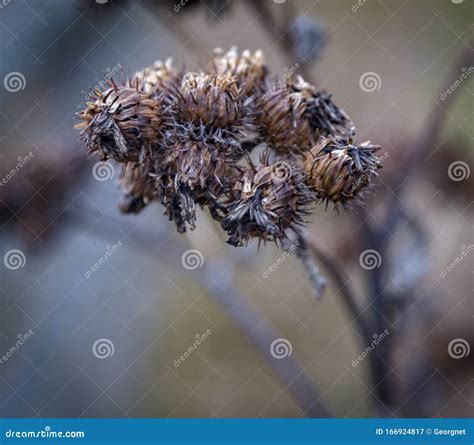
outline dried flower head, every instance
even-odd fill
[[[222,221],[222,226],[229,236],[228,244],[239,246],[246,245],[250,239],[255,237],[264,242],[269,241],[280,242],[286,238],[285,231],[289,229],[296,229],[303,224],[303,216],[308,213],[308,207],[315,202],[315,195],[305,184],[305,174],[291,157],[278,157],[271,161],[271,151],[265,151],[260,158],[259,166],[250,165],[236,180],[233,191],[233,198],[228,207],[228,213]]]
[[[363,202],[366,192],[370,189],[371,180],[378,175],[377,171],[382,165],[381,160],[374,153],[381,148],[367,141],[357,146],[345,141],[328,139],[323,138],[306,156],[305,169],[308,174],[308,182],[316,191],[320,199],[347,207],[349,205]]]
[[[300,92],[294,92],[286,87],[274,89],[262,96],[260,107],[261,112],[258,116],[258,121],[262,128],[264,135],[264,140],[268,141],[271,146],[281,153],[298,152],[304,151],[313,145],[314,141],[309,119],[307,115],[307,104],[303,96]]]
[[[178,91],[182,76],[172,64],[172,59],[170,58],[163,62],[159,60],[149,67],[135,73],[132,79],[136,79],[141,84],[143,89],[146,93],[153,94],[162,95],[167,102],[172,102]]]
[[[111,158],[123,164],[121,184],[125,194],[121,207],[124,212],[138,212],[151,201],[159,201],[180,232],[195,228],[196,220],[196,206],[207,209],[229,235],[229,244],[246,245],[252,237],[262,241],[283,242],[289,232],[298,230],[311,206],[320,200],[348,206],[362,201],[382,162],[374,154],[379,147],[367,142],[358,146],[352,144],[353,124],[344,111],[334,104],[329,94],[319,91],[300,76],[287,76],[286,83],[268,87],[269,72],[261,51],[238,53],[235,47],[227,52],[216,50],[207,72],[182,74],[172,66],[171,60],[160,62],[135,74],[131,80],[120,86],[111,80],[106,91],[96,90],[80,115],[83,122],[78,126],[90,152],[98,152],[103,160]],[[252,163],[250,154],[261,142],[267,146],[257,166]]]
[[[332,100],[331,95],[324,91],[319,91],[312,85],[307,82],[299,75],[294,78],[290,78],[288,84],[290,90],[301,95],[301,99],[305,104],[307,110],[305,114],[309,121],[313,132],[321,136],[350,137],[354,134],[355,128],[352,122],[343,109],[335,105]]]
[[[146,154],[150,152],[151,148],[157,145],[160,138],[160,126],[162,121],[161,112],[161,99],[146,91],[137,82],[134,86],[130,82],[123,86],[118,86],[111,80],[110,87],[103,92],[97,89],[91,95],[92,101],[87,102],[87,108],[78,114],[84,121],[75,127],[82,129],[81,136],[85,141],[90,152],[98,152],[103,160],[110,158],[120,162],[131,161],[135,162],[144,158]]]
[[[120,182],[121,187],[124,193],[121,201],[119,205],[120,209],[123,213],[137,213],[152,201],[158,198],[158,191],[152,181],[150,175],[154,170],[154,161],[148,156],[143,163],[135,162],[127,162],[123,164]]]
[[[209,72],[220,75],[229,74],[235,77],[240,88],[243,94],[248,96],[253,94],[262,93],[266,90],[266,79],[269,71],[264,59],[263,51],[259,50],[252,54],[249,50],[244,50],[240,56],[237,49],[234,45],[226,54],[222,48],[218,48],[214,50],[214,57],[209,66]]]

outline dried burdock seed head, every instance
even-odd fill
[[[274,88],[261,97],[260,108],[261,113],[258,116],[258,121],[262,128],[264,139],[274,148],[280,153],[301,152],[308,150],[314,144],[314,140],[309,119],[307,115],[307,104],[303,96],[300,92],[295,92],[286,87],[281,88]]]
[[[172,148],[167,151],[167,155],[160,164],[167,172],[171,172],[174,176],[178,188],[184,186],[185,188],[195,192],[202,197],[204,192],[215,198],[223,193],[224,188],[229,188],[233,174],[230,162],[226,157],[224,152],[220,150],[218,146],[211,145],[204,140],[200,140],[186,139],[175,143]]]
[[[366,193],[370,188],[371,180],[378,175],[377,170],[382,167],[382,161],[374,153],[381,148],[366,142],[357,146],[345,141],[328,139],[323,138],[306,156],[305,169],[308,174],[308,182],[315,190],[319,198],[335,204],[340,204],[344,207],[363,203]]]
[[[319,91],[312,85],[308,83],[299,75],[294,78],[290,78],[288,84],[289,89],[296,93],[299,93],[306,106],[306,111],[305,115],[308,119],[313,133],[323,136],[343,137],[347,138],[353,136],[355,129],[353,123],[346,113],[333,102],[330,94],[323,91]]]
[[[141,84],[143,89],[146,93],[159,95],[160,93],[169,104],[176,96],[182,79],[182,75],[172,64],[172,59],[170,58],[164,62],[157,60],[153,65],[135,73],[132,79],[136,79]]]
[[[261,156],[259,166],[250,165],[237,179],[234,188],[234,196],[228,207],[228,213],[222,221],[222,226],[229,236],[228,243],[237,246],[246,245],[250,239],[255,237],[264,242],[269,241],[280,242],[286,238],[285,231],[289,229],[297,230],[299,226],[303,224],[303,216],[308,213],[309,206],[315,203],[316,195],[305,185],[306,175],[298,166],[292,157],[278,157],[271,162],[269,151],[265,151]]]
[[[158,191],[153,182],[149,174],[154,172],[154,161],[148,157],[143,163],[133,162],[127,162],[123,164],[120,182],[124,195],[119,205],[121,211],[125,213],[137,213],[152,201],[158,198]]]
[[[263,93],[266,89],[266,79],[269,71],[264,59],[263,51],[259,50],[252,54],[249,50],[244,50],[240,56],[237,49],[234,45],[226,54],[222,48],[216,48],[214,51],[214,57],[209,66],[209,72],[220,75],[229,74],[235,77],[240,88],[244,95],[249,95]]]
[[[130,82],[125,86],[117,86],[112,80],[108,89],[103,92],[97,89],[91,96],[92,101],[87,103],[87,108],[78,114],[84,121],[75,127],[82,129],[81,136],[85,141],[90,152],[98,152],[103,160],[110,158],[120,162],[131,161],[135,162],[144,158],[158,142],[160,135],[160,126],[162,122],[161,111],[161,100],[150,93],[145,92],[137,82],[134,86]]]
[[[168,216],[169,220],[174,222],[179,233],[185,233],[188,227],[193,231],[196,225],[196,210],[192,192],[186,186],[176,183],[174,175],[159,175],[159,179],[155,183],[160,197],[161,203],[165,209],[165,214]]]
[[[179,104],[180,116],[183,120],[197,124],[202,122],[204,125],[219,128],[224,128],[238,123],[240,119],[240,110],[241,94],[235,77],[229,74],[221,75],[211,75],[203,74],[189,73],[184,76],[181,87]]]

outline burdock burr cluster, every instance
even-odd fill
[[[217,49],[206,71],[182,73],[173,66],[170,60],[165,63],[159,62],[135,74],[124,83],[111,81],[107,89],[93,91],[86,109],[79,113],[82,121],[78,126],[90,152],[97,152],[103,160],[111,159],[122,164],[121,185],[125,193],[120,208],[125,212],[137,212],[153,201],[161,203],[168,218],[174,222],[179,233],[194,228],[196,223],[196,206],[207,209],[228,235],[228,243],[237,246],[245,245],[251,240],[283,242],[291,231],[298,232],[304,223],[304,219],[319,202],[330,202],[345,208],[362,202],[382,162],[374,154],[380,147],[366,142],[358,145],[353,142],[355,129],[352,122],[343,110],[336,106],[328,93],[318,90],[296,73],[282,81],[270,74],[261,51],[239,53],[233,48],[227,52]]]

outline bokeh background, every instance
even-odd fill
[[[0,8],[0,145],[0,352],[0,417],[299,417],[323,415],[342,417],[391,416],[472,416],[474,399],[473,360],[474,181],[473,162],[473,0],[346,0],[162,2],[150,0],[5,0]],[[215,47],[255,50],[262,49],[270,67],[279,77],[298,63],[300,74],[333,94],[334,99],[356,122],[358,140],[381,144],[385,165],[366,209],[338,213],[321,205],[307,227],[315,257],[329,284],[322,299],[315,299],[307,271],[295,257],[283,255],[273,245],[233,249],[206,215],[200,213],[197,230],[185,235],[177,234],[158,206],[150,206],[136,216],[121,215],[118,209],[120,167],[90,159],[74,128],[75,113],[83,108],[88,91],[113,76],[118,79],[170,56],[177,66],[194,71],[205,68]],[[192,249],[196,262],[190,267],[183,259]]]

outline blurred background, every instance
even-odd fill
[[[76,0],[5,0],[0,7],[1,63],[0,102],[0,417],[279,417],[332,416],[461,417],[474,415],[474,337],[473,272],[474,268],[473,35],[473,0],[299,0],[232,1]],[[329,92],[357,125],[357,140],[380,144],[384,165],[366,208],[340,213],[321,205],[308,224],[307,240],[313,256],[329,283],[323,298],[316,300],[307,271],[297,259],[270,246],[233,248],[205,213],[200,214],[196,231],[180,236],[156,204],[133,216],[118,212],[120,167],[89,157],[74,128],[76,112],[83,108],[89,91],[112,77],[120,79],[159,60],[172,57],[176,66],[193,71],[205,69],[215,47],[233,47],[262,51],[277,78],[292,70]]]

